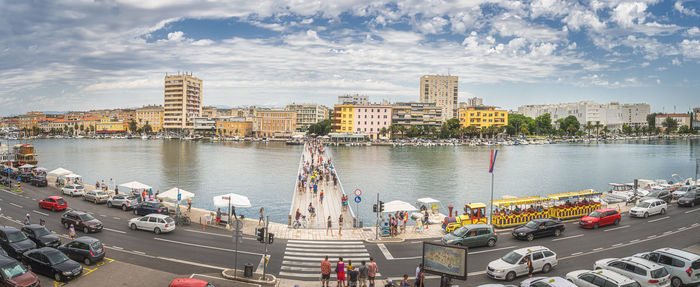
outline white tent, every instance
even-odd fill
[[[251,207],[249,199],[245,196],[240,195],[232,193],[228,193],[230,194],[226,194],[213,197],[214,206],[218,208],[223,208],[232,206],[237,207]]]
[[[35,171],[42,172],[46,172],[46,168],[40,167],[39,167],[35,169]]]
[[[426,197],[425,198],[421,198],[417,199],[418,204],[419,203],[426,204],[438,203],[441,202],[437,200],[432,198]]]
[[[72,173],[62,176],[63,178],[70,179],[72,180],[77,178],[81,178],[81,176],[73,173]]]
[[[129,189],[137,189],[141,190],[146,189],[151,189],[151,187],[142,183],[136,181],[132,181],[132,182],[125,183],[118,185]]]
[[[178,192],[178,188],[173,188],[157,195],[157,199],[159,199],[171,201],[177,201]],[[189,192],[183,189],[179,189],[179,192],[181,196],[181,200],[186,200],[195,196],[193,192]]]
[[[20,166],[21,169],[32,168],[36,166],[30,164],[27,164]]]
[[[59,176],[70,174],[72,174],[72,172],[68,170],[62,168],[58,168],[48,173],[48,175]]]
[[[384,213],[393,213],[399,211],[407,211],[407,212],[419,210],[412,205],[412,204],[399,200],[393,200],[395,201],[391,201],[384,204]]]

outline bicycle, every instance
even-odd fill
[[[180,214],[178,215],[176,215],[175,220],[177,225],[189,225],[191,224],[191,220],[189,214],[180,212]]]
[[[293,225],[293,228],[296,229],[302,228],[306,228],[307,224],[306,216],[304,216],[302,215],[299,220],[296,220]]]

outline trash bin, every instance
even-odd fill
[[[253,276],[253,265],[250,263],[248,263],[244,265],[244,277],[249,278]]]

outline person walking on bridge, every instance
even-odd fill
[[[341,213],[338,219],[339,223],[339,231],[338,235],[339,237],[342,236],[343,220],[343,216]]]
[[[332,221],[331,216],[328,216],[327,223],[327,230],[326,235],[328,235],[330,230],[331,234],[332,234]]]

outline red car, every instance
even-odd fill
[[[191,278],[176,278],[171,282],[170,287],[216,287],[210,283],[207,282],[202,280]]]
[[[621,220],[621,215],[617,210],[609,208],[602,208],[594,211],[590,214],[580,219],[579,223],[580,227],[587,228],[591,228],[595,229],[601,226],[609,225],[613,224],[617,225]]]
[[[39,201],[39,207],[42,208],[46,209],[50,209],[51,211],[64,210],[67,208],[67,203],[62,197],[58,196],[51,196],[47,198]]]

